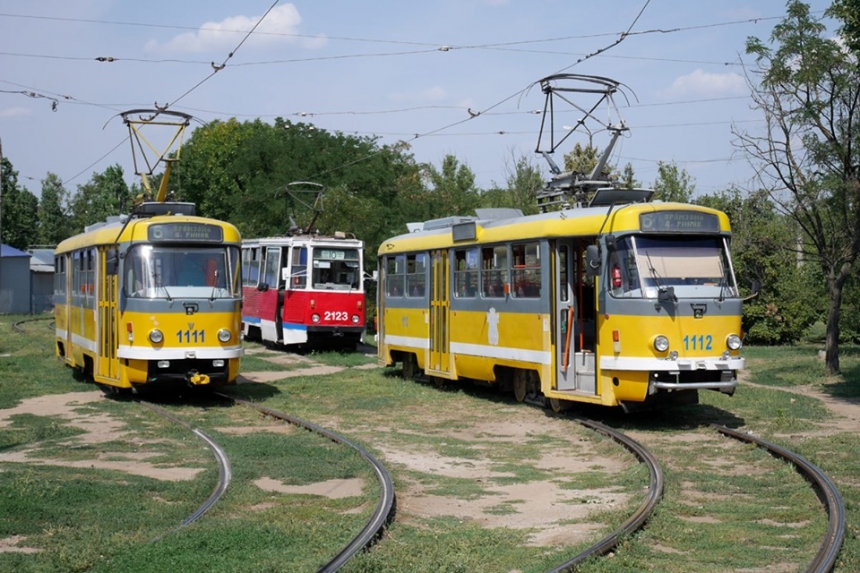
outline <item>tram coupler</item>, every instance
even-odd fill
[[[194,369],[187,374],[187,378],[189,383],[194,386],[206,385],[210,383],[210,376],[203,374],[201,374]]]

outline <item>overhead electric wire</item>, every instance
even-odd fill
[[[382,57],[426,53],[432,51],[444,51],[486,49],[511,49],[515,46],[611,36],[619,33],[599,33],[593,34],[457,46],[423,42],[332,36],[326,36],[326,39],[345,41],[410,45],[434,47],[433,49],[397,53],[359,54],[266,62],[244,62],[231,64],[233,67],[356,57]],[[320,35],[311,35],[260,31],[256,30],[265,17],[277,4],[276,0],[250,30],[214,30],[210,28],[198,27],[46,16],[0,13],[0,17],[79,22],[109,25],[120,25],[229,33],[244,33],[242,40],[220,65],[208,61],[213,68],[211,73],[165,107],[173,106],[207,81],[224,67],[251,34],[318,39]],[[589,53],[561,70],[566,70],[590,58],[598,56],[617,58],[644,59],[720,65],[731,65],[725,62],[702,62],[660,58],[646,58],[639,56],[605,55],[606,51],[616,46],[629,36],[651,34],[667,34],[733,25],[755,23],[782,18],[781,16],[753,18],[663,29],[632,30],[651,0],[647,0],[627,30],[621,33],[616,41],[594,52]],[[433,136],[482,115],[500,115],[504,113],[533,113],[532,111],[522,112],[492,112],[495,108],[528,90],[530,86],[467,118],[424,133],[415,133],[410,142],[422,137]],[[400,113],[406,110],[384,110],[375,112],[297,112],[291,115],[325,115],[348,114]],[[185,60],[150,60],[135,58],[129,61],[149,63],[179,63],[200,64],[208,62]],[[78,59],[67,56],[44,56],[29,54],[0,53],[0,55],[14,55],[26,57],[54,57],[58,59]],[[97,104],[69,98],[69,101],[80,104],[107,107],[107,104]],[[666,105],[679,102],[641,104],[641,106]],[[492,133],[515,133],[502,131]],[[104,58],[111,61],[117,58]]]

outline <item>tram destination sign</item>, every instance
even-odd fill
[[[148,231],[148,241],[154,242],[223,242],[223,231],[221,227],[213,225],[198,223],[160,223],[149,226]]]
[[[714,214],[691,211],[662,211],[640,214],[640,231],[645,232],[696,233],[719,233],[720,227],[718,216]]]

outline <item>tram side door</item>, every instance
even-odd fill
[[[448,249],[431,251],[430,302],[429,324],[430,340],[430,353],[429,370],[444,373],[450,372],[450,365],[449,344],[450,340],[448,324],[449,318],[449,270]]]
[[[283,297],[278,286],[283,279],[281,275],[281,248],[270,246],[264,249],[261,264],[261,274],[259,282],[266,285],[259,295],[259,307],[261,322],[261,331],[263,340],[281,341],[283,337],[282,326]]]
[[[99,248],[97,255],[98,259],[97,270],[98,275],[96,288],[97,298],[97,325],[99,345],[98,349],[96,371],[99,376],[115,380],[119,378],[119,367],[117,355],[118,334],[117,305],[117,286],[118,258],[116,248]]]
[[[577,240],[558,240],[554,252],[554,274],[555,290],[554,299],[556,359],[556,389],[560,391],[576,391],[594,394],[596,390],[594,365],[595,359],[593,348],[593,323],[583,320],[589,313],[585,311],[586,307],[594,302],[589,297],[593,291],[582,282],[585,278],[582,266],[582,247]]]

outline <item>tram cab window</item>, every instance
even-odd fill
[[[329,290],[351,290],[359,288],[361,279],[361,255],[359,249],[352,248],[332,247],[314,247],[313,254],[313,263],[312,280],[314,288]]]
[[[454,292],[456,297],[461,298],[465,297],[470,298],[476,296],[478,281],[479,257],[477,248],[455,250]]]
[[[231,297],[237,286],[237,271],[231,273],[239,259],[239,253],[237,247],[191,248],[159,247],[149,245],[139,245],[129,250],[124,262],[124,290],[130,298],[172,298],[177,297],[224,298]]]
[[[517,298],[539,298],[541,293],[541,274],[540,245],[537,241],[527,243],[515,243],[511,245],[512,267],[511,275],[512,281],[511,294]]]
[[[656,298],[661,290],[672,286],[676,296],[704,297],[739,296],[730,263],[727,246],[721,237],[673,237],[637,236],[623,238],[617,242],[617,250],[610,259],[609,279],[613,296],[641,298]]]

